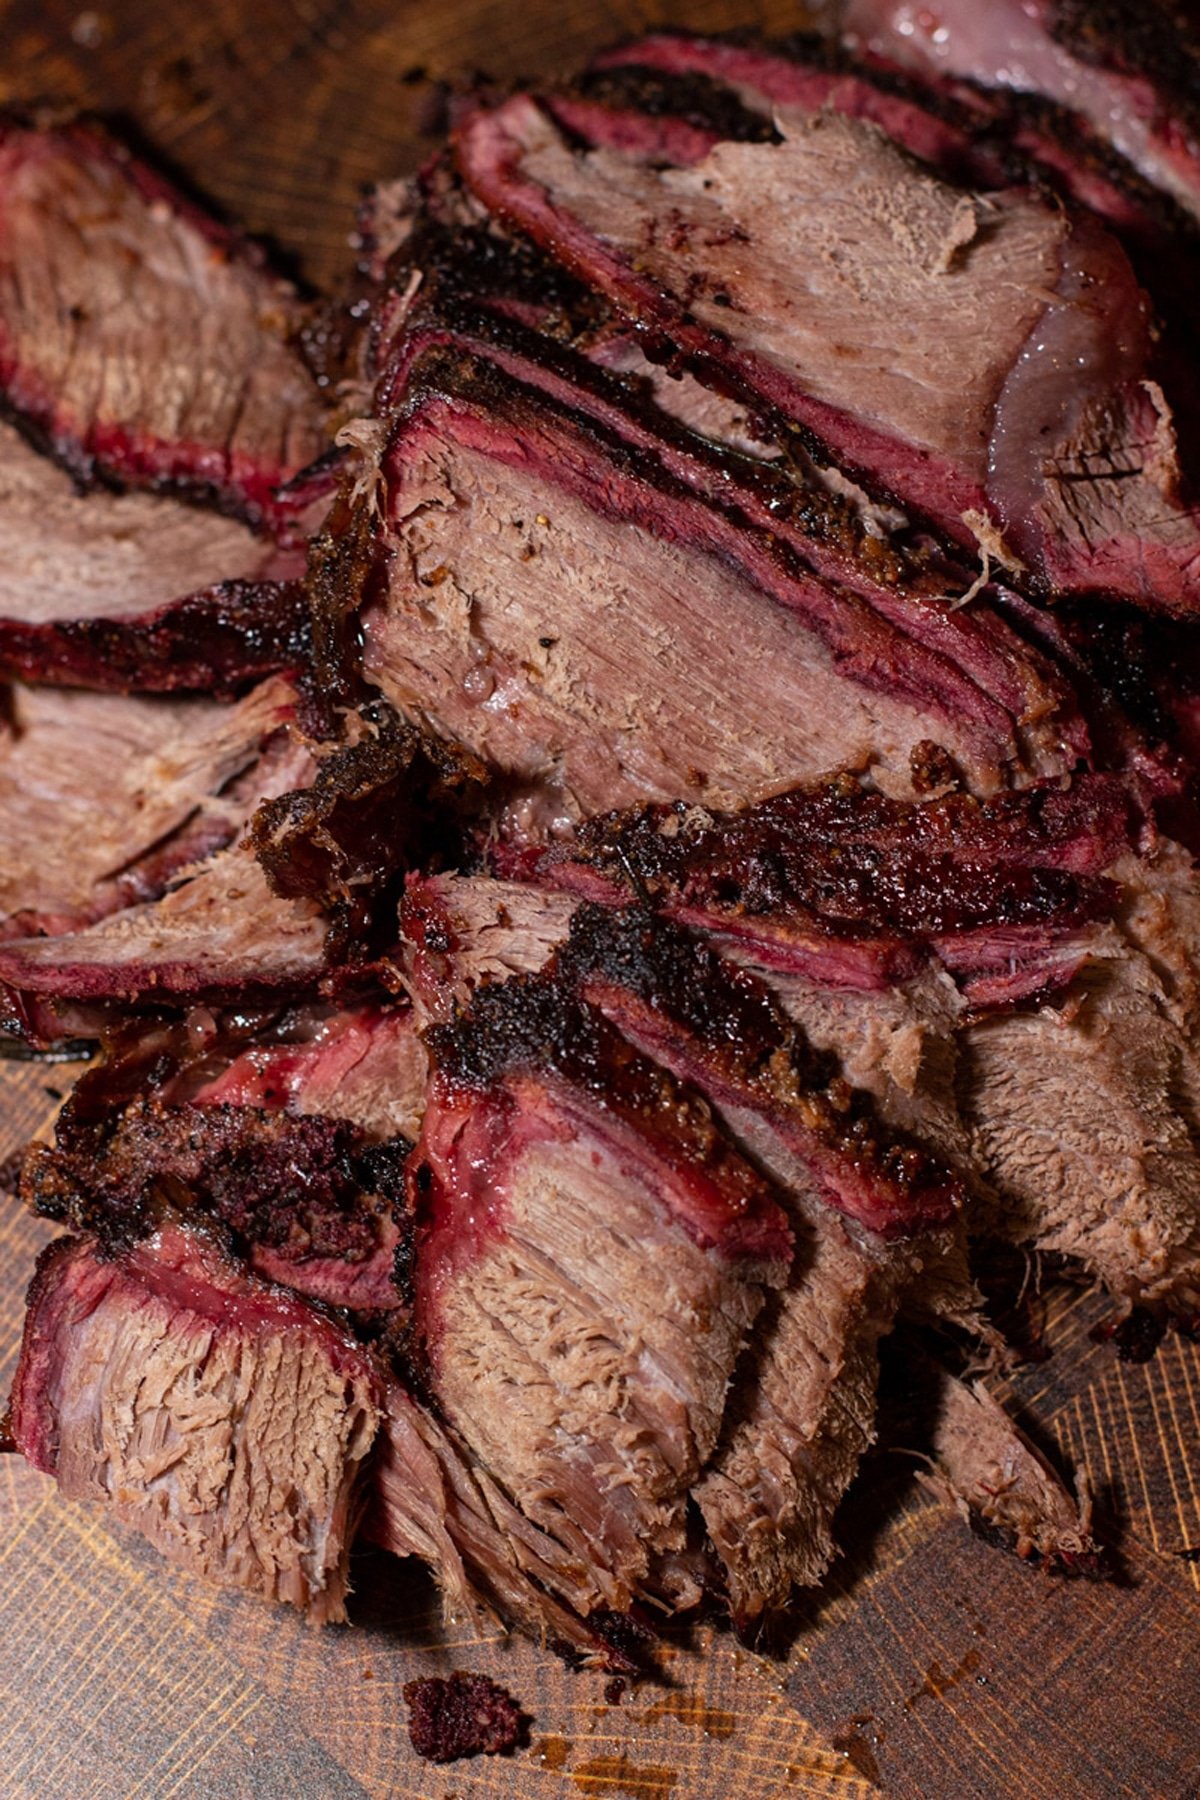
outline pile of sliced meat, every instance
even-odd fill
[[[340,1619],[355,1539],[428,1563],[451,1611],[501,1619],[572,1655],[629,1671],[652,1654],[655,1622],[715,1600],[745,1632],[767,1625],[839,1552],[839,1504],[878,1434],[880,1360],[898,1362],[933,1490],[1005,1546],[1067,1574],[1102,1569],[1087,1497],[1044,1462],[977,1374],[1011,1358],[976,1286],[998,1244],[1072,1265],[1110,1295],[1112,1333],[1128,1353],[1200,1327],[1200,560],[1194,337],[1200,238],[1200,42],[1183,39],[1177,8],[852,0],[847,45],[656,34],[602,54],[575,80],[456,99],[450,140],[416,177],[370,196],[348,291],[310,304],[99,128],[8,119],[0,129],[0,665],[0,1032],[18,1055],[93,1045],[93,1062],[18,1173],[21,1199],[63,1227],[35,1273],[9,1421],[16,1447],[71,1497],[99,1503],[194,1572]]]

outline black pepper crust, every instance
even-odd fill
[[[1178,0],[1058,0],[1051,8],[1050,26],[1054,37],[1085,61],[1122,72],[1144,76],[1170,100],[1179,120],[1194,134],[1200,134],[1200,35],[1195,8]]]
[[[665,1017],[687,1034],[697,1056],[736,1088],[784,1118],[792,1115],[827,1149],[903,1196],[943,1195],[951,1208],[963,1198],[960,1180],[915,1139],[882,1119],[870,1094],[847,1083],[834,1056],[816,1049],[760,980],[726,962],[709,944],[651,912],[584,905],[574,914],[569,937],[555,960],[558,976],[606,1010],[605,991],[616,996],[615,1012],[620,1013],[621,995],[631,995],[654,1015]]]
[[[742,142],[779,143],[781,135],[763,115],[745,106],[729,86],[700,73],[677,74],[631,64],[614,67],[595,67],[587,70],[565,91],[618,110],[632,110],[652,119],[672,118],[702,130],[711,130],[723,139]]]
[[[680,801],[586,820],[570,848],[548,854],[547,863],[583,863],[626,888],[631,881],[652,897],[742,916],[812,916],[834,937],[869,930],[913,937],[978,928],[1045,923],[1066,929],[1111,915],[1119,891],[1104,877],[1053,866],[1068,833],[1095,830],[1101,867],[1121,852],[1131,827],[1127,796],[1116,785],[1095,784],[1092,802],[1057,787],[1003,794],[985,803],[963,793],[912,803],[869,792],[850,776],[799,788],[738,813],[702,813]]]

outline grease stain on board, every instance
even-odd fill
[[[564,1767],[573,1745],[571,1740],[558,1736],[547,1736],[538,1740],[533,1747],[533,1754],[547,1770],[558,1771]]]
[[[911,1712],[920,1701],[927,1698],[939,1699],[978,1670],[981,1660],[980,1652],[974,1649],[967,1652],[959,1664],[949,1670],[943,1670],[940,1662],[934,1660],[929,1666],[921,1686],[904,1700],[904,1710]]]
[[[665,1765],[636,1764],[624,1755],[599,1755],[572,1771],[571,1779],[581,1794],[611,1797],[614,1793],[627,1794],[633,1800],[668,1800],[678,1781],[678,1771]]]
[[[732,1736],[737,1726],[737,1715],[731,1711],[710,1706],[697,1694],[675,1690],[640,1714],[642,1721],[648,1723],[664,1718],[673,1718],[702,1732],[705,1737],[724,1741]]]

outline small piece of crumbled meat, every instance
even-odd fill
[[[523,1729],[523,1714],[507,1690],[485,1676],[456,1671],[447,1678],[431,1677],[407,1682],[402,1693],[409,1712],[410,1739],[418,1755],[431,1762],[444,1763],[481,1753],[495,1754],[508,1752],[517,1744]]]

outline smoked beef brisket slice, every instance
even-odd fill
[[[930,730],[970,719],[1003,760],[1017,742],[1026,763],[1061,754],[1063,743],[1084,757],[1091,747],[1070,691],[1047,661],[1016,635],[984,597],[965,610],[958,600],[975,582],[975,572],[891,536],[870,508],[823,483],[801,458],[762,446],[748,454],[735,409],[726,405],[727,419],[711,416],[721,402],[690,378],[666,375],[644,359],[632,338],[590,333],[587,319],[579,322],[580,350],[560,342],[557,309],[547,305],[532,331],[523,260],[491,251],[484,293],[480,294],[474,241],[430,227],[417,235],[391,278],[398,293],[420,284],[403,309],[404,326],[388,353],[374,403],[385,413],[399,405],[425,349],[441,344],[489,362],[566,410],[590,419],[712,505],[783,541],[800,566],[781,598],[836,658],[840,669],[869,690],[903,698],[930,717]]]
[[[1036,583],[1068,591],[1103,591],[1184,613],[1196,610],[1199,532],[1183,495],[1168,404],[1147,376],[1151,344],[1149,307],[1119,246],[1096,225],[1019,191],[975,197],[933,178],[867,124],[824,112],[780,115],[781,144],[722,143],[692,167],[661,169],[617,150],[575,150],[536,101],[519,95],[493,110],[478,108],[457,130],[457,156],[467,181],[489,208],[598,285],[618,308],[711,384],[738,392],[767,415],[800,425],[844,468],[927,516],[963,544],[978,536],[1015,574],[1025,565]]]
[[[272,678],[232,705],[199,698],[147,698],[12,686],[0,740],[0,940],[23,931],[57,933],[82,928],[126,905],[158,897],[177,872],[235,838],[254,806],[264,770],[277,762],[295,706],[295,689],[286,681]]]
[[[251,1270],[304,1295],[359,1312],[393,1311],[407,1304],[409,1237],[403,1193],[403,1169],[410,1142],[402,1138],[371,1148],[346,1120],[326,1115],[301,1116],[225,1104],[168,1106],[151,1093],[126,1107],[106,1134],[59,1131],[60,1150],[36,1145],[25,1161],[21,1194],[41,1213],[126,1242],[146,1233],[167,1202],[191,1213],[206,1213],[234,1234],[240,1254]]]
[[[181,1000],[250,997],[274,991],[304,993],[327,970],[326,924],[312,904],[285,900],[274,894],[246,842],[216,852],[162,898],[124,908],[85,928],[53,937],[23,937],[0,942],[0,980],[20,993],[70,999],[154,999],[178,1004]]]
[[[428,1362],[431,1390],[447,1420],[524,1516],[580,1566],[577,1610],[626,1609],[652,1586],[655,1557],[685,1548],[685,1495],[715,1444],[736,1359],[768,1287],[781,1283],[791,1257],[791,1237],[770,1185],[732,1148],[699,1098],[637,1055],[566,989],[534,977],[478,992],[464,1021],[427,1034],[435,1068],[423,1131],[409,1167],[417,1230],[417,1332]]]
[[[344,1619],[348,1548],[362,1499],[362,1476],[380,1418],[383,1385],[367,1353],[328,1318],[238,1268],[201,1233],[169,1223],[153,1238],[117,1258],[104,1257],[90,1239],[59,1239],[43,1253],[32,1287],[10,1414],[16,1445],[36,1467],[54,1475],[65,1497],[98,1502],[190,1572],[302,1609],[315,1621]]]
[[[808,629],[792,592],[808,578],[782,543],[719,512],[608,434],[471,358],[432,355],[393,424],[381,467],[383,511],[373,574],[352,563],[358,596],[365,593],[363,669],[395,706],[465,745],[534,797],[547,821],[665,797],[732,806],[835,767],[873,767],[880,782],[909,792],[938,742],[983,793],[1005,783],[1019,754],[973,716],[957,721],[863,686],[861,641],[846,640],[835,653]],[[1065,752],[1047,748],[1045,766],[1061,770]]]
[[[615,71],[696,80],[733,94],[743,107],[769,117],[778,109],[829,110],[874,124],[893,141],[952,182],[989,189],[1041,182],[1099,215],[1128,245],[1162,253],[1187,225],[1187,213],[1157,190],[1077,113],[1039,97],[983,87],[927,63],[903,68],[877,53],[854,58],[827,39],[801,33],[780,42],[756,42],[743,34],[716,38],[668,29],[622,44],[592,60],[594,74],[611,79]]]
[[[960,1195],[954,1177],[914,1144],[880,1129],[869,1103],[859,1104],[828,1058],[815,1055],[761,983],[725,961],[710,947],[642,909],[616,911],[564,902],[566,896],[488,879],[411,876],[401,913],[406,978],[420,1012],[433,1019],[450,1019],[481,989],[486,997],[514,977],[553,969],[556,980],[588,998],[638,1050],[700,1090],[760,1158],[775,1155],[791,1168],[791,1184],[870,1230],[899,1236],[952,1221]]]
[[[374,1142],[402,1135],[414,1140],[420,1131],[428,1064],[412,1012],[405,1005],[369,1002],[339,1010],[319,1009],[310,1021],[299,1008],[295,1028],[249,1045],[214,1072],[210,1056],[200,1060],[201,1082],[189,1079],[189,1095],[197,1104],[291,1110],[303,1114],[324,1114],[349,1121]]]
[[[326,444],[322,404],[311,377],[288,340],[302,317],[292,289],[267,271],[258,255],[220,228],[92,124],[38,131],[11,121],[0,123],[0,388],[9,407],[43,436],[66,466],[83,479],[99,471],[138,486],[176,486],[214,497],[255,521],[280,513],[274,489],[320,455]]]
[[[972,1229],[1012,1242],[1032,1244],[1076,1258],[1127,1303],[1150,1304],[1188,1319],[1200,1305],[1200,1137],[1196,1132],[1194,1055],[1189,1037],[1172,1019],[1170,1004],[1154,966],[1115,928],[1102,938],[1058,1005],[1000,1013],[970,1025],[959,1035],[958,1096],[975,1157],[999,1198],[977,1207]]]
[[[730,1605],[743,1627],[785,1604],[793,1585],[818,1582],[833,1553],[833,1514],[873,1434],[878,1342],[901,1303],[974,1329],[976,1299],[967,1276],[962,1240],[954,1228],[914,1233],[891,1245],[830,1211],[845,1198],[831,1187],[831,1144],[822,1159],[822,1093],[816,1085],[801,1093],[784,1078],[789,1033],[767,1003],[756,1006],[733,977],[696,949],[691,981],[667,948],[675,934],[661,922],[642,940],[645,921],[633,923],[634,943],[621,952],[630,927],[583,914],[584,933],[570,928],[577,905],[564,896],[485,878],[410,877],[402,913],[407,977],[421,1010],[435,1018],[463,1008],[479,988],[543,968],[557,952],[559,978],[581,985],[638,1043],[688,1075],[776,1180],[788,1207],[797,1248],[786,1290],[770,1296],[735,1373],[718,1444],[694,1490],[726,1577]],[[923,1196],[915,1163],[904,1222],[900,1196],[864,1133],[858,1141],[860,1197],[870,1190],[873,1216],[910,1231],[938,1196],[931,1182]],[[653,1010],[638,1006],[652,992]]]
[[[302,587],[303,557],[256,536],[246,525],[167,497],[98,489],[82,495],[68,474],[33,449],[13,427],[0,422],[0,525],[6,549],[0,577],[0,670],[34,680],[141,691],[172,689],[228,690],[279,669],[300,667],[308,636]]]
[[[1188,9],[1154,0],[1007,0],[981,7],[970,0],[941,0],[935,9],[921,10],[897,0],[850,0],[842,18],[851,44],[921,71],[965,77],[986,86],[1006,87],[1042,96],[1077,113],[1148,179],[1200,220],[1200,40]]]
[[[994,969],[1027,967],[1033,984],[1047,971],[1057,980],[1059,959],[1095,921],[1113,913],[1120,890],[1101,876],[1145,826],[1126,783],[1112,776],[1078,775],[1067,789],[1054,784],[980,801],[957,792],[915,803],[870,791],[849,775],[789,790],[736,813],[677,804],[599,816],[581,825],[573,840],[536,855],[497,847],[494,860],[595,902],[622,905],[646,896],[672,919],[710,934],[763,966],[836,988],[883,991],[939,959],[963,978],[973,996]]]
[[[403,1194],[404,1165],[424,1107],[426,1060],[409,1008],[370,1001],[337,1012],[323,1005],[262,1011],[259,1018],[198,1007],[186,1021],[144,1017],[107,1032],[101,1057],[84,1073],[56,1118],[54,1145],[34,1144],[23,1159],[20,1195],[35,1211],[111,1243],[128,1244],[150,1233],[164,1206],[217,1219],[254,1271],[309,1296],[356,1311],[391,1311],[408,1305],[410,1234]]]

